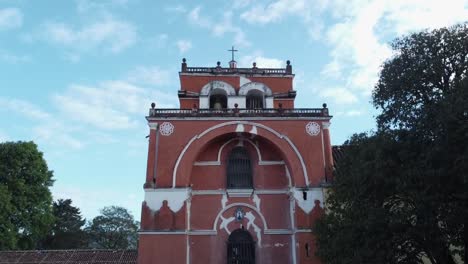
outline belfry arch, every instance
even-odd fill
[[[241,129],[248,137],[261,137],[268,141],[274,146],[281,151],[281,155],[292,176],[292,184],[295,185],[297,181],[302,185],[309,185],[309,180],[307,174],[307,169],[301,154],[297,151],[297,147],[287,137],[264,125],[257,123],[245,121],[234,121],[227,122],[214,126],[195,136],[189,141],[179,155],[173,171],[173,188],[177,187],[190,186],[190,177],[192,168],[192,164],[196,161],[196,157],[211,140],[228,133],[239,133]]]

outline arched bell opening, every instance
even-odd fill
[[[249,91],[246,96],[246,108],[251,109],[260,109],[264,108],[265,102],[264,94],[262,91],[254,89]]]
[[[242,228],[243,229],[237,229],[232,232],[229,237],[227,243],[227,264],[236,264],[240,263],[247,264],[255,264],[255,242],[252,237],[250,233]]]
[[[215,89],[211,91],[209,99],[210,107],[210,109],[216,109],[218,110],[227,108],[227,95],[225,91],[221,89]]]

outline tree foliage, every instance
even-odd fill
[[[454,256],[458,254],[467,261],[468,232],[466,228],[468,215],[468,27],[466,24],[452,27],[412,34],[393,42],[394,56],[384,64],[373,94],[374,105],[383,112],[377,117],[378,132],[371,135],[356,135],[343,145],[345,156],[337,165],[335,181],[328,203],[330,211],[317,225],[319,255],[327,263],[421,263],[423,258],[432,263],[454,263]]]
[[[0,234],[1,238],[0,245],[0,249],[31,249],[35,248],[48,231],[48,228],[53,219],[51,209],[51,195],[49,188],[52,184],[53,173],[49,170],[41,152],[37,148],[33,142],[6,142],[0,144]]]
[[[81,215],[79,208],[73,206],[71,199],[60,199],[53,203],[53,209],[54,221],[49,234],[45,240],[42,247],[48,249],[75,249],[87,247],[87,238],[86,234],[82,228],[84,226],[85,222]]]
[[[128,210],[122,207],[114,206],[104,207],[101,211],[101,215],[95,217],[90,223],[86,230],[88,232],[90,239],[90,245],[92,248],[115,249],[125,249],[127,248],[132,249],[136,248],[138,236],[137,232],[138,228],[138,224]]]

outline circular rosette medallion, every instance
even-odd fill
[[[174,125],[172,123],[168,122],[163,122],[160,126],[160,134],[164,136],[168,136],[172,134],[174,130]]]
[[[320,125],[318,123],[314,122],[309,122],[306,126],[306,132],[311,136],[315,136],[319,134],[320,132]]]

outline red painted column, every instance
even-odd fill
[[[329,130],[330,122],[323,122],[322,125],[323,137],[324,143],[325,163],[325,174],[326,180],[327,182],[331,182],[333,177],[333,163],[332,148],[331,143],[330,134]]]

